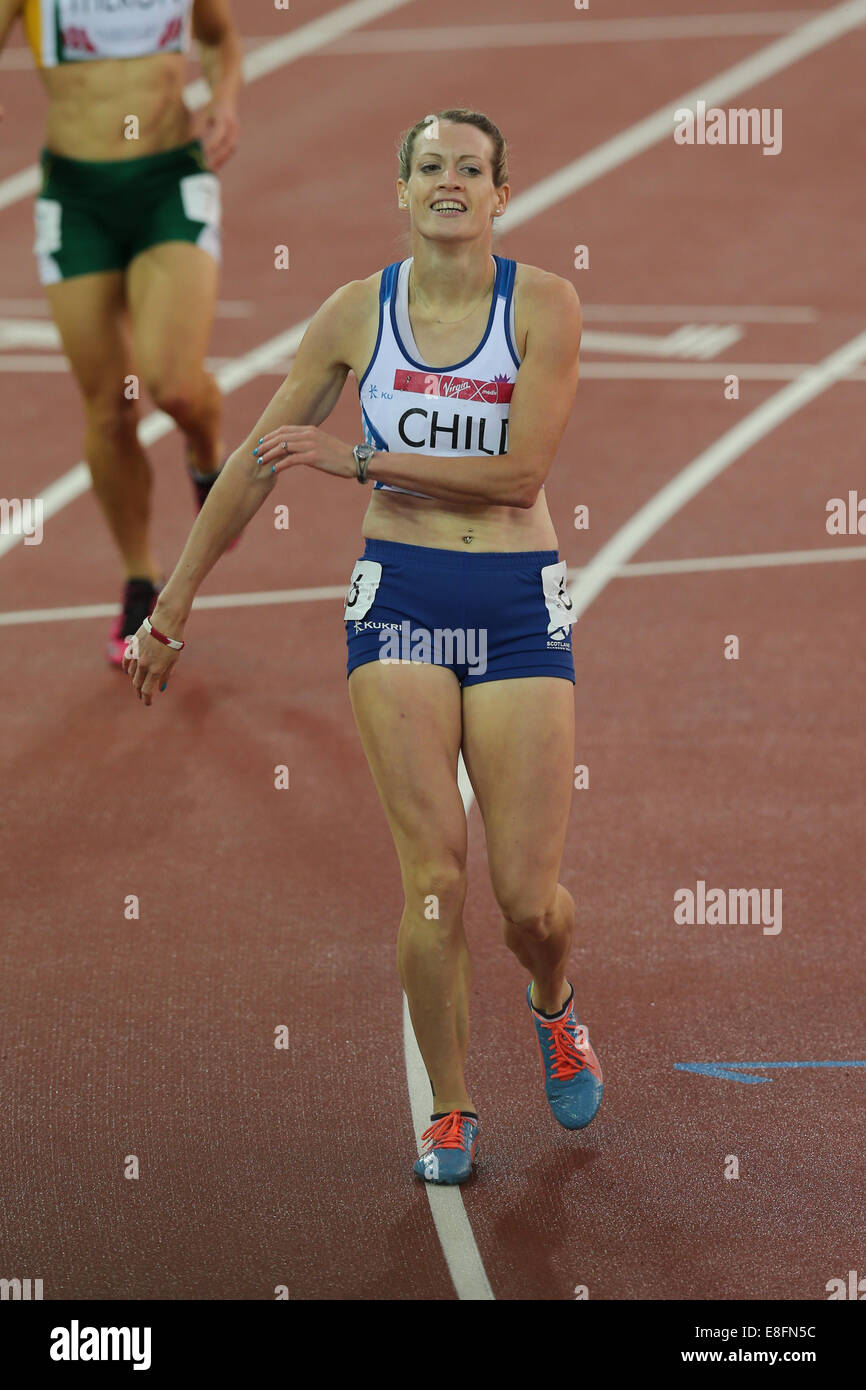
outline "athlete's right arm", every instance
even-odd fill
[[[337,290],[314,315],[305,332],[289,374],[245,440],[227,460],[191,530],[189,538],[171,576],[160,595],[151,620],[160,632],[181,639],[197,590],[220,556],[264,503],[275,486],[278,477],[263,471],[252,454],[259,438],[283,424],[321,425],[337,403],[349,369],[350,344],[367,299],[361,282],[351,282]],[[137,656],[123,663],[145,703],[150,704],[153,691],[163,681],[177,654],[150,637],[142,627],[136,635]]]
[[[0,49],[1,51],[8,36],[15,18],[23,11],[25,0],[0,0]]]
[[[23,12],[25,0],[0,0],[0,53],[2,51],[16,17]],[[0,121],[5,116],[4,108],[0,104]]]

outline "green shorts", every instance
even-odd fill
[[[199,140],[171,150],[134,159],[92,162],[69,159],[44,149],[41,156],[42,186],[34,205],[35,229],[34,247],[41,284],[51,284],[84,274],[125,269],[138,253],[163,242],[180,241],[196,244],[220,261],[220,187],[218,177],[208,169]]]

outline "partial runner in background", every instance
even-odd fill
[[[235,150],[238,136],[237,103],[241,79],[241,49],[227,0],[165,0],[159,7],[81,6],[73,0],[0,0],[0,48],[20,15],[49,99],[40,191],[35,202],[35,255],[52,313],[81,392],[85,415],[84,452],[96,494],[124,564],[122,609],[109,634],[107,654],[112,665],[121,666],[126,635],[134,633],[154,606],[162,574],[150,537],[152,470],[137,435],[140,386],[146,387],[156,405],[172,417],[184,436],[186,462],[199,508],[205,502],[222,462],[221,401],[217,383],[203,366],[216,304],[220,255],[220,188],[216,173]],[[201,63],[212,93],[209,105],[195,116],[184,103],[183,92],[191,34],[199,41]]]

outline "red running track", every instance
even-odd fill
[[[337,598],[199,611],[169,694],[146,712],[100,657],[106,618],[10,623],[8,614],[113,602],[117,563],[89,492],[46,522],[44,543],[0,555],[5,940],[2,976],[7,1125],[0,1141],[5,1193],[0,1225],[3,1270],[45,1275],[45,1298],[269,1299],[285,1283],[292,1299],[450,1299],[456,1296],[423,1188],[416,1183],[394,940],[402,902],[395,854],[351,717]],[[579,1003],[606,1068],[607,1094],[597,1122],[581,1136],[558,1130],[547,1111],[521,970],[501,944],[477,808],[471,809],[468,929],[475,962],[470,1080],[483,1117],[483,1160],[461,1199],[496,1299],[569,1299],[581,1284],[593,1299],[814,1299],[858,1261],[864,1229],[859,1138],[866,1070],[781,1070],[760,1086],[675,1070],[675,1063],[866,1058],[862,1013],[863,582],[859,561],[614,577],[576,630],[577,762],[590,767],[590,789],[576,792],[562,874],[579,907],[573,966]],[[784,109],[784,153],[657,145],[500,238],[502,252],[574,278],[586,307],[586,330],[665,335],[683,322],[604,321],[592,305],[727,306],[743,337],[711,364],[667,380],[604,375],[613,358],[587,346],[576,408],[547,487],[563,557],[581,567],[670,479],[786,383],[743,371],[739,401],[723,398],[725,368],[819,362],[863,331],[862,230],[866,210],[856,94],[866,52],[862,27],[754,86],[739,102]],[[250,305],[248,316],[217,319],[212,356],[232,360],[307,317],[335,287],[404,253],[392,196],[396,135],[420,114],[455,102],[490,111],[507,133],[515,194],[773,40],[773,35],[496,47],[497,26],[529,21],[514,0],[476,0],[469,21],[490,27],[490,46],[397,53],[318,52],[249,86],[243,100],[243,147],[225,173],[225,300]],[[670,519],[634,558],[641,561],[838,549],[858,541],[826,534],[826,500],[863,486],[862,379],[852,374],[770,432]],[[263,512],[203,587],[206,595],[344,587],[357,552],[364,497],[330,479],[300,473],[273,497],[291,506],[288,533]],[[80,458],[81,409],[69,374],[38,370],[33,348],[34,370],[0,370],[3,497],[33,496]],[[783,889],[784,929],[676,925],[672,894],[698,882]],[[31,71],[5,72],[0,180],[37,155],[43,102]],[[159,549],[170,568],[193,518],[176,434],[153,446]],[[5,317],[41,316],[9,302],[40,294],[29,250],[29,203],[0,210],[0,296]],[[464,25],[466,6],[411,2],[365,28],[364,33]],[[225,396],[227,440],[240,440],[281,379],[276,370]],[[259,41],[304,24],[322,8],[299,2],[287,13],[243,9],[241,31]],[[733,306],[811,307],[803,322],[746,323]],[[327,428],[347,440],[357,436],[357,395],[348,387]],[[563,22],[564,8],[542,0],[531,22]],[[604,18],[645,16],[646,5],[622,0]],[[291,272],[273,270],[275,243],[290,245]],[[590,246],[591,269],[573,270],[574,244]],[[275,765],[290,767],[290,791],[274,790]],[[591,509],[587,533],[571,525],[577,504]],[[726,635],[739,635],[740,660],[723,659]],[[123,1178],[126,1155],[139,1156],[140,1180]],[[127,895],[140,898],[139,920],[124,918]],[[740,1180],[724,1179],[729,1154],[739,1157]],[[670,0],[652,16],[676,16],[688,7]],[[737,16],[732,0],[714,0],[713,13]],[[655,360],[626,353],[637,373]]]

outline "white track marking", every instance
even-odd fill
[[[826,548],[802,551],[777,552],[727,556],[718,556],[649,562],[631,562],[619,567],[615,574],[616,578],[642,577],[742,570],[756,568],[793,566],[866,560],[866,546],[846,546],[835,549]]]
[[[344,600],[346,593],[346,584],[339,586],[331,586],[196,597],[193,606],[195,611],[268,606],[323,601]],[[117,615],[119,605],[115,602],[50,609],[24,610],[16,612],[0,612],[0,627],[21,625],[109,618]]]
[[[714,38],[758,37],[787,32],[819,12],[811,8],[788,11],[623,19],[595,19],[576,16],[574,21],[522,23],[491,26],[441,26],[436,28],[383,30],[340,38],[329,42],[326,53],[370,55],[431,50],[542,46],[559,46],[570,43],[592,43],[690,40]],[[0,71],[33,71],[33,59],[28,47],[19,45],[6,49],[0,56]],[[264,37],[244,35],[241,42],[253,51],[273,41],[271,36]]]
[[[723,100],[768,75],[773,74],[838,37],[866,19],[866,0],[846,0],[793,34],[753,55],[743,62],[708,80],[703,87],[676,99],[669,106],[639,122],[514,199],[507,210],[508,230],[512,230],[582,187],[669,136],[673,135],[672,109],[702,98],[710,104]],[[43,493],[45,520],[87,490],[90,475],[84,463],[80,463]],[[237,360],[236,369],[245,382],[258,373],[247,371],[251,363],[268,366],[268,351],[283,335],[287,338],[307,324],[299,325]],[[22,539],[20,535],[0,536],[0,558]],[[224,392],[234,389],[230,367],[219,383]],[[281,358],[294,349],[285,348],[282,353],[270,351],[270,361]],[[144,442],[144,432],[153,416],[139,426],[139,436]],[[358,11],[357,3],[334,13]]]
[[[836,548],[701,557],[644,562],[629,562],[618,567],[611,577],[616,579],[740,570],[770,567],[783,567],[866,560],[866,546],[843,545]],[[195,611],[258,607],[325,601],[341,601],[345,598],[346,585],[261,591],[196,597],[193,606]],[[0,627],[23,626],[109,618],[116,615],[118,606],[115,602],[55,608],[0,612]],[[461,763],[458,783],[462,794],[471,787]],[[577,578],[585,567],[568,566],[569,579]]]
[[[720,363],[589,362],[581,361],[581,380],[710,381],[721,383],[726,375],[737,375],[742,381],[769,382],[797,380],[812,365],[805,363]],[[52,356],[44,357],[10,354],[0,355],[0,372],[27,374],[55,372],[60,373],[68,370],[68,359]],[[286,377],[293,359],[284,359],[259,370],[258,377]],[[206,368],[219,376],[232,359],[206,359]],[[845,382],[866,383],[866,368],[859,368],[844,375],[840,380]],[[84,492],[90,486],[85,464],[79,464],[73,472],[78,477],[84,477]],[[81,468],[85,468],[85,475],[78,473]],[[0,556],[4,550],[0,544]]]
[[[707,358],[738,341],[743,335],[742,328],[733,324],[723,326],[710,324],[698,325],[686,325],[665,336],[585,329],[581,341],[581,351],[616,354],[632,354],[640,356],[660,357]]]
[[[594,19],[577,13],[570,21],[454,26],[372,31],[338,40],[328,49],[331,53],[367,55],[453,50],[494,49],[505,47],[554,46],[593,43],[686,40],[762,36],[783,33],[813,18],[820,10],[810,9],[748,14],[730,14],[636,18]]]
[[[703,320],[731,320],[737,323],[810,323],[818,320],[819,314],[814,308],[798,306],[716,306],[630,305],[582,303],[583,322],[689,322]]]
[[[488,1301],[495,1299],[457,1186],[440,1186],[424,1182],[431,1212],[445,1260],[459,1300],[464,1301]],[[413,1125],[419,1156],[421,1151],[421,1133],[429,1126],[432,1101],[429,1079],[412,1028],[407,999],[403,994],[403,1035],[405,1062]]]
[[[65,374],[69,372],[69,361],[64,355],[56,354],[23,354],[3,353],[0,357],[0,372],[19,374],[44,374],[48,373]]]
[[[725,375],[736,375],[742,380],[765,382],[796,381],[810,369],[811,364],[801,363],[682,363],[623,363],[581,362],[580,373],[582,379],[611,380],[641,380],[718,381],[720,388]],[[845,374],[840,381],[863,383],[866,379],[866,369],[858,368]]]
[[[743,330],[736,324],[686,324],[666,335],[656,335],[617,331],[584,330],[581,350],[592,352],[657,357],[704,358],[732,345],[743,337]],[[12,357],[5,350],[14,348],[59,348],[61,344],[59,332],[52,321],[16,318],[0,318],[0,368],[10,361],[29,360],[22,354]],[[55,365],[50,368],[38,365],[43,361],[53,363],[67,361],[61,354],[32,359],[38,370],[59,370]]]
[[[352,30],[406,5],[410,0],[353,0],[347,4],[278,38],[268,40],[244,57],[242,62],[244,81],[248,84],[294,62]],[[34,165],[0,181],[0,210],[37,193],[41,180],[40,166]],[[203,107],[210,99],[209,87],[202,77],[184,87],[183,97],[188,107],[193,110]]]
[[[13,317],[20,314],[39,319],[51,319],[51,312],[48,300],[29,297],[0,298],[0,316],[9,315]],[[229,300],[221,300],[217,302],[215,314],[217,318],[240,318],[253,316],[258,309],[253,301]]]
[[[721,383],[726,375],[737,375],[744,380],[773,382],[796,380],[813,364],[807,362],[795,363],[662,363],[638,361],[625,363],[581,360],[580,372],[581,379],[612,380],[657,380],[712,381]],[[284,377],[291,368],[291,359],[273,363],[266,373]],[[847,373],[841,380],[849,382],[866,382],[866,367]],[[208,359],[209,370],[218,372],[229,359]]]
[[[667,103],[655,112],[538,183],[530,190],[511,199],[501,221],[500,232],[504,236],[518,223],[548,208],[666,139],[673,141],[674,110],[694,106],[698,100],[704,100],[709,108],[736,96],[866,22],[866,0],[845,0],[789,34]]]
[[[600,550],[581,571],[570,591],[578,618],[630,558],[678,511],[730,465],[773,430],[839,381],[850,370],[866,361],[866,332],[863,332],[765,401],[707,448],[647,502]]]
[[[54,323],[50,321],[27,318],[0,318],[0,351],[10,348],[57,348],[61,346],[60,334]]]
[[[596,304],[584,303],[582,307],[584,320],[618,322],[656,322],[673,321],[679,323],[703,320],[772,323],[816,322],[820,316],[815,308],[798,306],[671,306]],[[50,319],[50,305],[45,298],[20,297],[16,298],[0,298],[0,316],[24,315]],[[216,316],[232,318],[253,316],[258,306],[252,301],[218,300]]]

